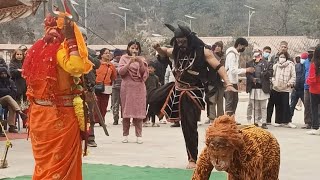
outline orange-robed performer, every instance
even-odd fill
[[[43,180],[47,179],[54,180],[82,180],[82,149],[81,144],[83,137],[80,131],[85,133],[83,106],[81,96],[81,88],[79,82],[80,76],[91,70],[92,65],[88,59],[88,54],[83,37],[76,24],[70,21],[48,15],[45,20],[45,33],[44,37],[36,42],[28,52],[23,67],[23,76],[26,80],[28,88],[27,93],[28,98],[31,104],[29,111],[29,130],[35,162],[35,167],[33,176],[33,180]]]

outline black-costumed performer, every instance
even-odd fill
[[[177,29],[170,24],[165,24],[170,30],[174,32],[174,37],[172,38],[170,43],[174,48],[159,47],[161,46],[157,43],[153,44],[153,48],[163,57],[169,57],[174,60],[174,64],[173,64],[176,81],[172,83],[169,83],[153,91],[152,95],[148,96],[149,111],[153,111],[160,116],[164,114],[168,119],[170,121],[177,121],[181,120],[181,124],[186,146],[187,153],[189,162],[186,168],[189,169],[195,168],[198,154],[198,139],[197,122],[200,121],[201,111],[205,109],[204,94],[204,84],[207,83],[210,73],[209,68],[217,71],[220,76],[224,81],[226,86],[226,91],[237,91],[232,86],[229,80],[225,69],[215,57],[212,52],[204,47],[205,45],[188,27],[179,25]]]

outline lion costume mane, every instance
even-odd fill
[[[206,146],[202,152],[197,162],[197,166],[193,175],[192,180],[208,180],[214,167],[210,158],[210,153],[218,152],[218,148],[220,152],[224,153],[233,155],[231,159],[230,165],[226,171],[228,174],[228,180],[278,180],[278,177],[280,165],[280,147],[275,137],[269,132],[261,128],[254,126],[255,125],[239,128],[236,124],[234,117],[224,115],[214,120],[213,124],[209,126],[206,132]],[[229,147],[224,149],[224,147],[213,147],[212,143],[216,137],[223,141],[226,141]],[[233,153],[229,150],[232,149]]]

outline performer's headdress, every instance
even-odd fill
[[[180,25],[176,28],[173,26],[169,24],[165,24],[165,26],[169,28],[173,33],[174,31],[174,37],[171,39],[170,44],[170,45],[175,46],[175,42],[176,38],[186,37],[188,40],[188,47],[192,49],[194,49],[200,46],[204,46],[205,44],[204,42],[197,37],[195,32],[192,32],[190,28],[186,26]]]

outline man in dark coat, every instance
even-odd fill
[[[260,51],[258,51],[260,50],[254,51],[254,59],[250,61],[246,64],[246,68],[252,67],[254,68],[254,72],[253,73],[247,72],[246,75],[247,81],[246,85],[246,89],[247,93],[250,93],[250,102],[252,106],[253,104],[253,109],[255,114],[254,117],[254,121],[256,125],[261,122],[261,127],[265,129],[268,129],[266,124],[267,116],[267,106],[266,108],[268,98],[270,97],[270,78],[273,74],[273,71],[272,66],[270,66],[267,60],[263,59],[262,60],[262,55]],[[252,108],[247,110],[252,112]]]

